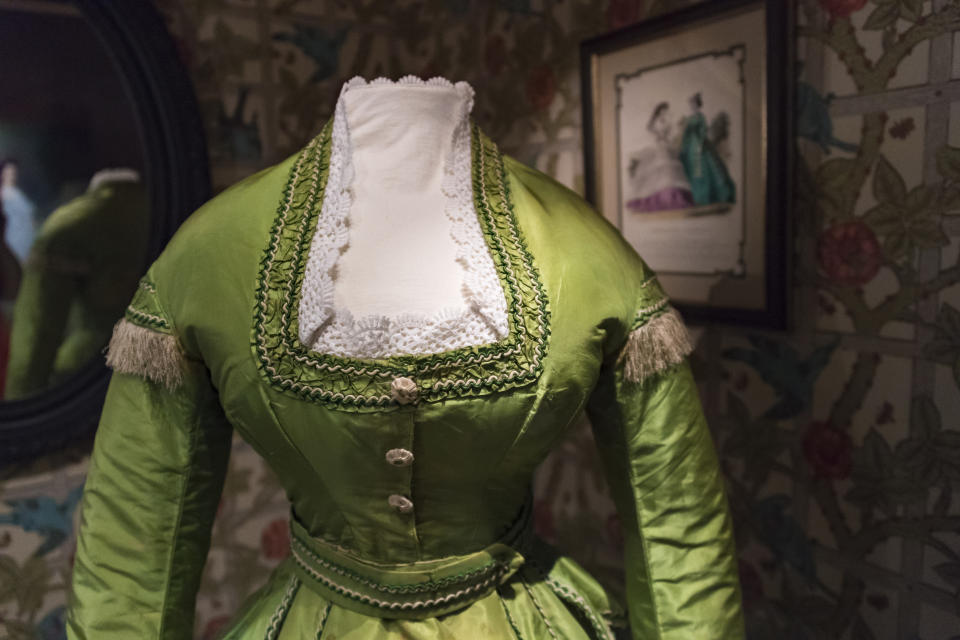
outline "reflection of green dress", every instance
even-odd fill
[[[681,161],[687,174],[694,202],[698,206],[721,203],[734,203],[736,199],[736,188],[723,161],[719,156],[713,144],[709,139],[707,124],[704,115],[699,112],[687,119],[683,135],[681,151]]]
[[[34,241],[14,307],[10,357],[4,398],[20,398],[45,389],[93,359],[108,342],[112,326],[123,312],[145,260],[149,220],[144,188],[138,182],[104,182],[53,212],[45,222]]]
[[[311,238],[321,209],[330,149],[329,127],[300,154],[227,190],[189,219],[147,274],[113,339],[108,360],[116,368],[101,421],[86,487],[68,620],[69,639],[191,639],[195,598],[235,428],[278,474],[291,503],[291,555],[234,618],[226,639],[563,639],[612,638],[610,626],[625,623],[621,609],[586,571],[533,539],[530,533],[528,490],[534,469],[586,409],[590,414],[626,534],[629,619],[637,640],[742,639],[742,623],[731,525],[717,462],[685,356],[689,348],[682,325],[649,270],[616,231],[576,196],[537,172],[504,157],[477,129],[473,139],[474,194],[481,226],[507,300],[510,334],[500,342],[441,353],[360,361],[311,352],[298,341],[299,296]]]

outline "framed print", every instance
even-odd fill
[[[792,29],[793,3],[787,0],[715,0],[584,42],[581,49],[587,199],[597,206],[655,271],[668,294],[688,321],[743,324],[786,329],[790,284],[788,280],[790,184],[793,153],[790,114],[794,70]]]

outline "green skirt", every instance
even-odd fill
[[[391,565],[368,563],[329,543],[310,537],[295,519],[291,524],[291,555],[275,571],[267,584],[250,597],[223,637],[228,640],[373,640],[436,640],[469,638],[498,639],[615,640],[615,630],[625,624],[623,610],[585,570],[532,535],[526,520],[500,541],[478,552],[428,561]]]

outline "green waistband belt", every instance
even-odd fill
[[[331,544],[310,536],[295,518],[291,518],[291,551],[293,563],[302,582],[329,602],[363,614],[388,618],[421,619],[450,613],[486,596],[512,576],[525,562],[522,554],[530,540],[530,508],[526,506],[508,532],[500,541],[473,553],[427,561],[399,564],[373,564],[356,557]]]

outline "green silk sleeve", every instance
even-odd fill
[[[177,349],[172,322],[164,318],[152,285],[147,281],[113,334],[108,360],[115,367],[96,438],[83,498],[79,534],[67,622],[67,637],[73,640],[186,640],[193,637],[195,598],[210,542],[210,531],[223,485],[232,434],[203,363],[188,358]]]
[[[608,360],[588,404],[588,413],[624,532],[626,563],[626,589],[632,634],[637,640],[742,639],[744,635],[739,584],[731,520],[719,466],[693,378],[685,357],[690,348],[682,324],[663,296],[664,306],[648,300],[640,303],[630,336],[619,357]]]

